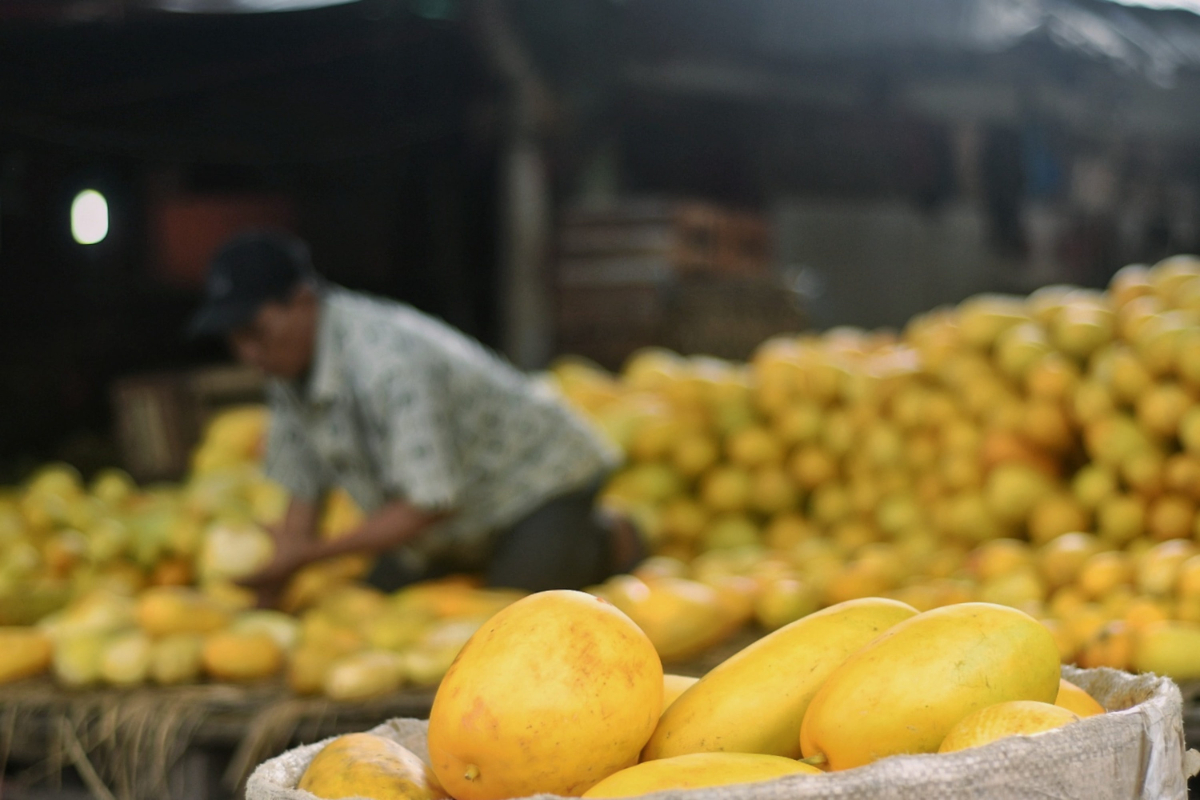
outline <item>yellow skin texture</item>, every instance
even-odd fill
[[[432,766],[442,785],[456,800],[500,800],[543,793],[577,796],[608,775],[635,764],[661,713],[664,687],[662,665],[650,639],[626,616],[604,600],[580,592],[552,591],[532,595],[511,605],[488,621],[467,643],[441,683],[431,711],[428,735]]]
[[[664,683],[663,712],[664,714],[671,704],[689,688],[696,683],[699,679],[695,677],[671,674],[664,674]]]
[[[1106,713],[1105,708],[1087,692],[1064,679],[1060,679],[1060,685],[1059,692],[1055,701],[1055,705],[1073,712],[1081,718]]]
[[[788,625],[750,645],[715,668],[667,709],[643,753],[643,761],[698,752],[728,752],[761,753],[794,758],[800,756],[799,727],[809,704],[821,685],[849,656],[899,622],[917,616],[917,611],[907,604],[883,598],[865,598],[837,604]]]
[[[298,787],[326,800],[336,800],[349,797],[361,797],[373,800],[442,800],[446,795],[429,768],[420,758],[397,743],[368,733],[356,733],[338,737],[321,750],[309,765],[299,782]]]
[[[965,716],[981,708],[1012,700],[1033,700],[1053,704],[1059,689],[1060,672],[1058,651],[1051,633],[1030,616],[1012,608],[983,603],[965,603],[931,610],[900,623],[848,658],[819,689],[804,717],[800,739],[804,756],[824,755],[829,769],[840,770],[860,766],[894,754],[935,752],[951,728]]]
[[[618,798],[638,796],[653,792],[761,782],[793,774],[822,775],[821,770],[794,760],[770,755],[735,753],[697,753],[642,763],[613,774],[583,794],[583,798]]]
[[[48,669],[51,663],[53,647],[50,639],[34,628],[22,627],[0,627],[0,684],[18,680],[36,675]]]
[[[984,745],[1009,736],[1033,734],[1058,728],[1081,719],[1074,712],[1056,705],[1031,701],[1011,701],[983,708],[967,716],[954,726],[943,741],[938,753],[947,753]]]
[[[1170,677],[1178,681],[1200,679],[1200,624],[1176,621],[1163,621],[1147,625],[1136,634],[1133,657],[1133,668],[1139,672],[1149,672]]]

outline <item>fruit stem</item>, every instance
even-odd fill
[[[478,767],[473,764],[467,766],[463,777],[468,781],[475,781],[480,775]]]
[[[821,767],[828,763],[828,759],[823,753],[817,753],[813,755],[799,760],[800,763],[808,764],[808,765],[816,767]]]

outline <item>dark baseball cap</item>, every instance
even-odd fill
[[[249,322],[265,302],[284,300],[302,283],[315,278],[308,247],[298,238],[284,233],[255,231],[237,235],[222,246],[210,262],[205,285],[203,304],[191,320],[187,330],[191,337],[223,335]]]

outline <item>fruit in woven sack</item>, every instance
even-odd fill
[[[643,753],[644,761],[689,753],[718,751],[762,753],[790,757],[800,756],[800,726],[808,706],[822,684],[849,656],[893,626],[917,615],[916,610],[899,601],[868,597],[832,606],[792,623],[755,642],[713,669],[665,711]]]
[[[323,678],[322,687],[325,695],[335,700],[360,700],[390,693],[399,688],[403,681],[403,661],[400,655],[386,651],[370,651],[346,656],[333,663]]]
[[[696,654],[720,642],[736,629],[737,623],[731,620],[717,590],[700,582],[674,578],[658,578],[644,581],[630,575],[615,576],[594,591],[630,617],[648,636],[663,660],[681,660]]]
[[[1060,679],[1060,688],[1054,704],[1073,712],[1081,718],[1106,713],[1104,707],[1083,689],[1064,679]]]
[[[577,591],[549,591],[523,598],[491,618],[467,643],[439,686],[430,715],[429,744],[433,767],[442,785],[457,800],[498,800],[541,793],[578,795],[603,778],[634,763],[660,717],[664,687],[662,665],[650,639],[628,617],[606,601]]]
[[[383,737],[367,733],[355,733],[338,737],[321,749],[306,768],[297,787],[325,800],[337,800],[341,798],[360,797],[372,800],[441,800],[447,796],[428,766],[419,757],[399,744]]]
[[[52,662],[53,648],[51,639],[41,630],[31,627],[0,627],[0,683],[5,683],[37,675],[49,668]]]
[[[821,770],[795,760],[771,755],[723,752],[719,753],[694,753],[641,763],[610,775],[583,794],[583,798],[615,798],[634,797],[657,792],[756,783],[796,774],[821,775]]]
[[[969,714],[952,727],[937,752],[947,753],[984,745],[1009,736],[1033,734],[1058,728],[1080,720],[1079,716],[1069,709],[1048,703],[1032,701],[1009,701],[986,707]]]
[[[1132,666],[1137,672],[1150,672],[1180,681],[1200,679],[1200,624],[1180,621],[1165,621],[1146,625],[1134,635]]]
[[[664,674],[664,684],[663,713],[689,688],[698,682],[699,678],[691,676],[687,676],[671,674]]]
[[[261,632],[241,633],[230,631],[222,631],[210,635],[206,638],[202,653],[202,661],[206,673],[215,679],[236,682],[248,682],[270,677],[279,672],[283,665],[284,653],[273,637]]]
[[[197,633],[178,633],[166,636],[154,642],[151,651],[149,673],[150,678],[160,685],[175,685],[197,682],[202,674],[202,656],[204,645],[204,637]]]
[[[149,673],[152,650],[152,641],[141,631],[131,631],[114,635],[107,640],[100,664],[100,677],[107,683],[118,686],[130,686],[143,683]]]
[[[137,620],[142,629],[151,636],[164,636],[176,633],[208,633],[225,627],[229,622],[229,616],[224,609],[203,594],[193,589],[172,586],[153,588],[142,593],[137,600]]]
[[[1051,704],[1057,696],[1060,676],[1058,648],[1048,630],[1027,614],[1012,608],[983,603],[965,603],[931,610],[899,623],[847,658],[820,687],[804,715],[800,739],[804,757],[824,757],[830,769],[839,770],[859,766],[894,754],[935,752],[951,728],[963,717],[980,708],[1012,700],[1034,700]]]

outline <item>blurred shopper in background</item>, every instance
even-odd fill
[[[628,520],[596,510],[595,496],[618,457],[574,412],[522,373],[461,332],[404,304],[351,291],[324,282],[314,270],[306,244],[290,235],[255,232],[234,237],[210,263],[203,305],[190,324],[193,336],[225,336],[238,359],[268,374],[271,417],[265,464],[267,475],[288,489],[292,497],[284,521],[275,529],[276,551],[272,562],[247,581],[269,605],[293,572],[314,561],[350,552],[380,554],[372,581],[386,589],[452,572],[482,572],[488,585],[527,589],[582,588],[632,566],[641,557],[641,544]],[[316,529],[326,491],[343,486],[368,515],[361,526],[341,539],[321,541]]]

